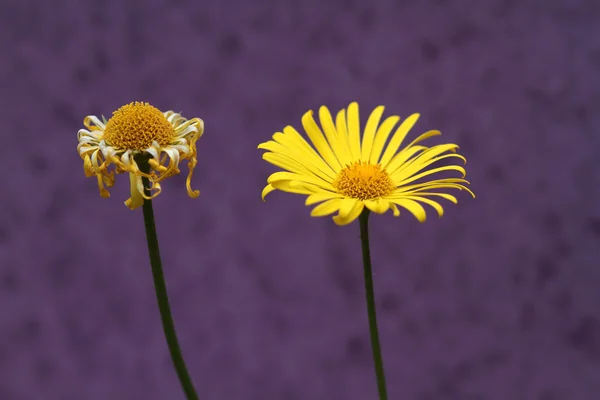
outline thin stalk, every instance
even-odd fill
[[[198,400],[198,396],[196,392],[187,369],[180,349],[174,324],[170,308],[160,255],[153,210],[152,201],[145,199],[143,205],[143,212],[145,229],[156,295],[164,332],[172,360],[181,385],[186,396],[187,400]],[[140,171],[147,173],[150,168],[145,160],[138,160]],[[148,186],[148,180],[143,177],[143,182],[146,194],[149,195]]]
[[[387,393],[383,363],[378,333],[372,274],[369,240],[368,225],[369,210],[365,208],[359,217],[364,272],[366,295],[370,332],[371,344],[380,400],[387,400]]]

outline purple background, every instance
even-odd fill
[[[409,214],[371,218],[372,248],[381,337],[391,399],[440,400],[594,400],[600,398],[600,135],[600,4],[597,0],[379,1],[74,1],[3,0],[0,4],[0,163],[2,167],[0,229],[0,399],[121,400],[183,399],[169,356],[156,307],[140,209],[132,213],[122,203],[128,196],[128,178],[120,176],[109,200],[100,198],[94,178],[85,179],[75,136],[86,114],[109,114],[118,107],[136,99],[205,119],[206,132],[199,142],[199,162],[193,185],[202,191],[198,200],[186,197],[184,175],[168,180],[155,204],[161,249],[176,324],[187,363],[202,400],[374,400],[377,394],[370,352],[357,223],[340,229],[328,218],[312,219],[302,196],[273,193],[264,205],[259,196],[272,167],[262,160],[256,146],[289,123],[300,129],[301,114],[324,104],[335,110],[356,99],[364,115],[379,103],[387,106],[386,114],[423,114],[411,137],[430,129],[441,129],[444,135],[427,143],[459,143],[477,199],[461,194],[458,206],[447,204],[445,217],[420,224]]]

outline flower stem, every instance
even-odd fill
[[[154,218],[153,208],[151,200],[144,199],[143,208],[144,223],[153,277],[157,299],[163,327],[172,360],[187,400],[198,400],[198,396],[196,392],[186,367],[178,342],[177,336],[172,317],[162,267]],[[141,172],[147,173],[149,169],[148,163],[143,160],[138,161]],[[144,187],[147,195],[149,193],[148,188],[148,180],[143,178]]]
[[[369,210],[365,208],[359,217],[364,271],[365,284],[368,313],[371,340],[371,344],[380,400],[387,400],[387,393],[384,370],[378,334],[374,293],[371,265],[368,228],[368,224]]]

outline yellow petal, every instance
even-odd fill
[[[351,209],[345,217],[343,217],[339,214],[333,217],[333,221],[339,226],[343,226],[349,224],[359,217],[364,208],[364,203],[361,201],[356,201]]]
[[[348,139],[353,162],[354,161],[358,161],[361,155],[360,144],[360,125],[359,108],[358,103],[352,102],[349,106],[347,112],[347,119]]]
[[[387,173],[391,174],[410,165],[416,164],[422,164],[434,158],[447,151],[451,151],[454,153],[458,146],[454,144],[446,144],[442,145],[438,145],[428,148],[409,161],[411,162],[407,162],[401,163],[394,171],[388,166]],[[464,159],[462,156],[460,158]]]
[[[440,131],[433,130],[426,132],[418,137],[414,140],[399,153],[400,154],[413,148],[418,143],[430,137],[434,136],[441,135]],[[404,161],[397,160],[398,157],[394,157],[386,166],[386,170],[392,172],[399,168]],[[426,149],[428,147],[422,147]]]
[[[384,120],[378,129],[374,139],[373,146],[370,157],[370,162],[373,164],[377,164],[381,155],[384,146],[390,134],[392,129],[396,123],[400,120],[400,116],[390,116]]]
[[[401,187],[396,189],[394,193],[406,192],[410,191],[425,190],[429,188],[455,188],[463,190],[464,186],[459,184],[462,183],[470,184],[470,182],[465,179],[459,178],[442,178],[417,184],[409,185],[404,185]]]
[[[394,157],[388,164],[385,168],[386,172],[389,171],[389,173],[398,169],[399,167],[408,162],[411,157],[418,157],[418,153],[427,149],[427,147],[423,146],[413,146],[404,149],[397,153]]]
[[[442,206],[438,203],[430,199],[420,196],[406,196],[403,198],[411,200],[418,201],[419,201],[429,205],[436,210],[440,218],[441,217],[442,217],[444,213]]]
[[[338,133],[338,138],[341,149],[342,156],[339,160],[342,165],[345,166],[352,163],[353,159],[353,155],[350,146],[348,134],[345,109],[342,109],[337,113],[336,118],[336,129]]]
[[[269,185],[266,185],[261,194],[262,201],[264,202],[267,195],[275,190],[276,190],[271,184],[267,184]]]
[[[367,208],[373,212],[379,214],[383,214],[388,211],[390,207],[390,203],[388,200],[382,199],[377,199],[373,200],[365,200],[364,203]]]
[[[420,222],[424,222],[426,219],[426,213],[424,209],[420,204],[413,200],[407,199],[388,199],[397,205],[402,207],[406,209],[414,215]]]
[[[278,181],[271,184],[276,189],[285,192],[297,194],[309,195],[314,193],[313,185],[305,184],[301,182],[293,181]]]
[[[144,199],[138,188],[138,183],[137,181],[138,177],[133,173],[129,173],[130,181],[130,189],[131,197],[125,201],[125,205],[130,209],[133,210],[143,205]],[[139,179],[141,180],[141,176]]]
[[[396,204],[390,202],[390,208],[392,209],[394,218],[395,217],[398,217],[400,214],[400,212]]]
[[[319,109],[319,117],[323,130],[333,152],[337,160],[343,165],[345,157],[344,151],[348,151],[344,147],[340,139],[340,136],[336,130],[331,114],[326,106],[321,106]]]
[[[361,151],[361,159],[365,161],[369,161],[373,143],[373,142],[378,125],[384,111],[385,106],[378,106],[373,110],[368,119],[366,124],[362,142]]]
[[[419,196],[417,197],[431,196],[435,196],[443,198],[450,201],[455,204],[459,203],[458,202],[457,198],[454,196],[446,193],[428,192],[419,192],[414,194]],[[403,198],[407,196],[408,195],[404,194],[398,198]],[[412,194],[410,192],[409,196]]]
[[[286,145],[281,143],[286,143],[295,139],[288,138],[284,139],[279,136],[276,137],[282,142],[276,141],[270,141],[260,144],[258,148],[272,152],[272,153],[281,155],[291,159],[304,166],[304,167],[315,175],[327,181],[332,181],[335,177],[335,175],[331,169],[314,151],[305,141],[305,145],[309,147],[309,150],[303,149],[293,144]],[[280,132],[279,135],[286,136]],[[310,152],[314,153],[311,156]]]
[[[286,156],[280,153],[267,152],[262,155],[262,158],[266,161],[274,165],[290,172],[309,175],[317,177],[312,172],[292,158]]]
[[[418,172],[425,169],[432,164],[444,159],[452,157],[462,159],[460,160],[466,161],[464,157],[458,154],[453,153],[431,159],[425,162],[416,161],[405,167],[398,168],[398,169],[390,174],[390,178],[391,178],[393,182],[399,182],[404,180],[408,178]]]
[[[412,114],[403,121],[394,134],[387,147],[380,161],[381,165],[385,167],[397,152],[409,131],[415,124],[419,118],[421,114]]]
[[[94,175],[95,173],[92,163],[88,154],[87,153],[84,157],[84,172],[86,177],[90,177]]]
[[[278,181],[297,181],[302,182],[309,183],[330,191],[335,191],[335,188],[330,184],[324,181],[313,176],[292,173],[290,172],[275,172],[268,177],[267,182],[268,183],[272,184]]]
[[[335,178],[336,173],[331,166],[327,164],[325,160],[302,136],[298,131],[291,126],[286,126],[283,130],[283,134],[277,135],[278,134],[273,135],[274,140],[278,141],[289,149],[293,150],[298,149],[316,165],[320,170]]]
[[[319,191],[321,192],[314,193],[308,196],[305,202],[306,207],[307,206],[322,202],[328,200],[338,198],[342,198],[343,196],[337,193],[335,193],[327,191]]]
[[[340,208],[339,215],[342,218],[346,218],[355,206],[360,200],[349,198],[344,198],[342,201]]]
[[[419,174],[413,176],[405,180],[394,182],[396,186],[402,186],[406,184],[417,180],[426,176],[431,175],[438,172],[455,170],[461,173],[463,178],[467,174],[464,168],[459,166],[453,165],[445,166],[427,170]]]
[[[310,215],[313,217],[319,217],[329,215],[338,211],[342,201],[342,199],[332,199],[324,202],[320,204],[313,208]]]
[[[332,150],[314,119],[312,109],[303,115],[302,122],[304,128],[311,141],[319,153],[335,172],[338,172],[342,169]]]

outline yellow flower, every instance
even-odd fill
[[[188,120],[173,111],[162,112],[148,103],[133,102],[118,109],[108,121],[102,116],[102,122],[97,116],[89,115],[83,121],[87,129],[80,129],[78,133],[78,151],[84,162],[84,170],[87,177],[97,176],[100,194],[103,198],[111,196],[106,188],[114,185],[114,173],[129,173],[131,196],[125,203],[131,210],[140,207],[145,199],[152,199],[161,192],[160,182],[167,178],[180,173],[178,168],[180,160],[188,160],[189,173],[186,181],[186,185],[189,196],[193,198],[198,197],[199,191],[191,191],[191,181],[193,170],[196,165],[196,142],[204,130],[204,122],[198,118]],[[142,171],[139,166],[140,156],[149,164],[149,171]],[[150,197],[145,194],[142,178],[147,178],[149,182]],[[115,166],[114,171],[108,169],[111,165]]]
[[[416,144],[430,137],[440,135],[440,131],[432,130],[421,135],[398,152],[407,134],[419,118],[419,114],[412,114],[401,123],[389,140],[391,131],[400,120],[399,116],[390,116],[379,124],[385,107],[381,106],[374,109],[367,121],[361,141],[358,104],[354,102],[338,112],[335,121],[326,106],[319,108],[319,116],[323,132],[314,120],[312,110],[303,115],[302,124],[314,148],[292,127],[288,126],[273,135],[273,140],[260,144],[257,148],[267,150],[263,155],[263,159],[285,170],[271,174],[262,193],[263,202],[266,195],[275,190],[306,195],[306,206],[319,203],[310,214],[315,217],[338,213],[332,218],[337,225],[347,225],[359,216],[365,207],[375,213],[382,214],[391,209],[395,217],[401,214],[398,206],[408,209],[421,223],[427,218],[422,203],[432,206],[442,217],[443,207],[431,198],[444,198],[457,204],[457,199],[450,194],[437,192],[438,189],[455,189],[464,190],[475,196],[464,184],[468,184],[464,167],[453,165],[442,166],[428,169],[435,162],[452,157],[466,161],[464,157],[456,153],[458,146],[454,144],[445,144],[428,147]],[[463,176],[459,178],[422,179],[443,171],[457,171]]]

